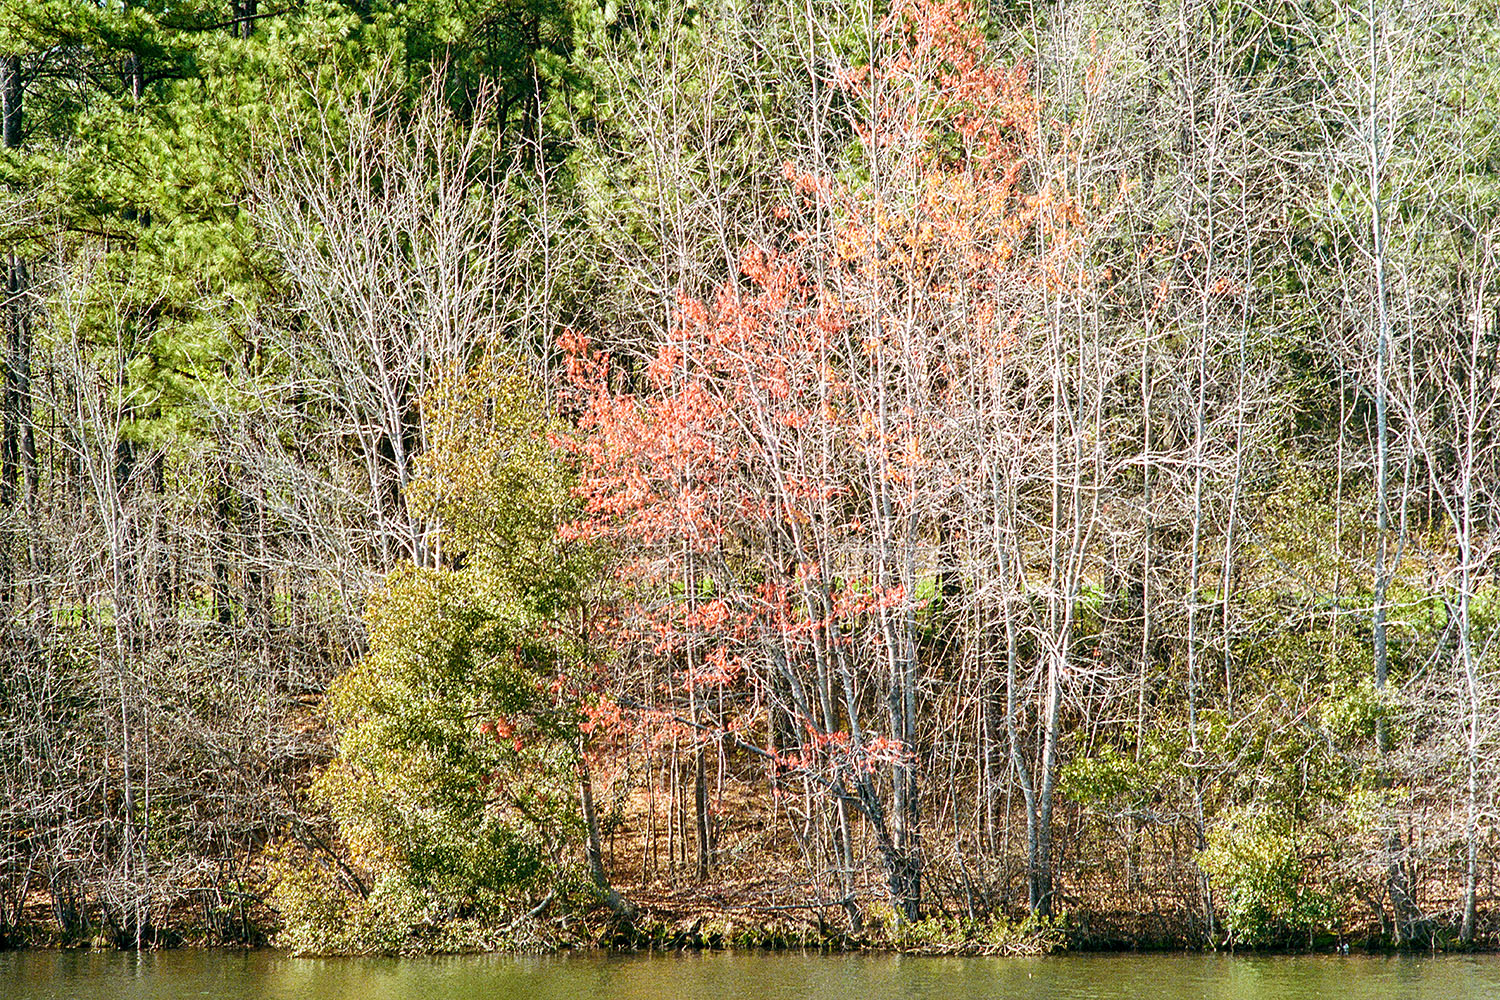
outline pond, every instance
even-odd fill
[[[183,951],[155,953],[0,952],[0,1000],[180,1000],[203,997],[242,1000],[578,1000],[599,997],[622,1000],[971,1000],[1039,998],[1185,1000],[1366,1000],[1500,998],[1500,956],[1335,957],[1234,957],[1214,955],[1111,955],[1016,959],[950,959],[889,956],[726,953],[673,956],[458,957],[419,959],[297,959],[270,952]]]

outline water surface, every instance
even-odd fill
[[[1077,1000],[1402,1000],[1474,1000],[1500,997],[1500,957],[1244,957],[1181,955],[1066,956],[1034,959],[950,959],[889,956],[726,953],[674,956],[457,957],[421,959],[296,959],[275,952],[181,951],[156,953],[0,952],[0,1000],[185,1000],[204,996],[232,1000],[641,1000]]]

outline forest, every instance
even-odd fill
[[[1459,948],[1500,945],[1500,4],[1478,0],[0,0],[0,945],[273,944],[307,954],[806,944],[980,954],[1070,947]]]

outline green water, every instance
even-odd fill
[[[431,959],[297,959],[270,952],[179,951],[152,954],[27,952],[0,953],[0,1000],[180,1000],[203,997],[256,1000],[626,1000],[1022,1000],[1033,998],[1188,1000],[1365,1000],[1500,998],[1500,956],[1375,958],[1371,957],[1073,956],[1038,959],[954,959],[725,953],[663,957],[576,957],[523,958],[480,956]]]

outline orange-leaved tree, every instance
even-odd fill
[[[698,747],[729,739],[766,757],[773,781],[797,773],[823,792],[833,816],[846,905],[856,923],[851,825],[862,820],[879,848],[893,907],[914,921],[922,906],[922,758],[934,735],[921,728],[946,656],[941,638],[964,604],[989,599],[986,533],[1000,530],[983,510],[985,492],[1009,472],[995,445],[1018,434],[1006,367],[1022,321],[1048,287],[1066,281],[1086,222],[1062,186],[1049,182],[1037,145],[1038,106],[1023,69],[994,62],[969,0],[903,0],[880,22],[868,64],[839,71],[836,82],[853,141],[847,163],[785,164],[790,197],[775,213],[782,235],[775,246],[748,246],[712,302],[679,297],[653,356],[634,367],[619,364],[575,333],[564,340],[579,434],[568,443],[578,461],[584,516],[564,529],[569,536],[615,542],[622,598],[613,628],[620,647],[670,667],[669,682],[643,690],[628,708],[673,719]],[[700,835],[700,872],[706,870],[706,836]]]

